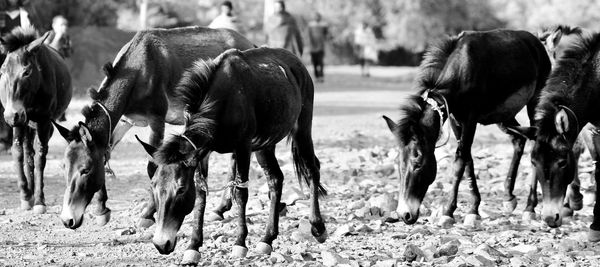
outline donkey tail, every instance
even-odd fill
[[[303,147],[298,147],[298,143],[295,139],[292,143],[292,150],[293,158],[295,169],[299,184],[302,185],[302,180],[310,187],[313,182],[314,186],[318,186],[318,196],[323,197],[327,195],[327,191],[324,187],[320,182],[320,163],[317,157],[312,153],[303,153]],[[305,156],[309,154],[309,157]]]

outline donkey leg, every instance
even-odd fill
[[[310,129],[311,131],[311,125],[303,121],[298,123],[299,125],[297,131],[294,135],[294,140],[292,146],[292,150],[297,170],[301,170],[297,174],[304,177],[309,182],[311,209],[311,213],[309,219],[311,226],[311,233],[319,243],[324,243],[328,236],[324,222],[320,210],[319,199],[319,195],[325,195],[326,191],[322,186],[320,180],[320,164],[318,159],[315,154]]]
[[[513,193],[519,166],[523,153],[525,145],[527,138],[522,135],[512,128],[511,127],[519,126],[519,124],[514,118],[509,121],[499,124],[500,129],[509,135],[510,135],[514,150],[514,151],[507,177],[504,184],[505,192],[504,202],[503,203],[504,211],[509,214],[516,208],[517,203],[517,199]]]
[[[142,228],[147,228],[155,223],[154,214],[156,211],[156,206],[154,200],[154,196],[151,188],[148,188],[148,199],[143,210],[139,221],[138,226]],[[149,124],[151,131],[149,143],[155,147],[159,147],[164,137],[164,129],[165,127],[163,119],[152,119]],[[155,165],[150,158],[147,165],[147,170],[149,178],[152,179],[157,168],[156,163]]]
[[[269,220],[264,236],[259,244],[257,244],[257,252],[263,254],[270,254],[272,251],[272,242],[277,238],[278,234],[279,213],[278,206],[281,200],[283,181],[284,177],[275,156],[275,146],[264,149],[256,153],[256,157],[268,180],[269,190],[269,197],[271,201],[270,207]]]
[[[106,187],[107,186],[103,185],[100,190],[97,191],[95,195],[96,201],[96,209],[94,213],[95,218],[97,226],[104,226],[110,221],[111,211],[110,209],[106,207],[106,202],[108,198],[107,193]]]
[[[565,198],[564,202],[564,206],[561,211],[561,216],[566,217],[573,216],[575,210],[581,210],[583,206],[583,196],[580,191],[580,182],[578,168],[579,158],[583,151],[584,147],[582,138],[578,138],[572,150],[574,155],[575,160],[574,177],[573,181],[569,185],[567,189]]]
[[[218,206],[206,216],[207,221],[220,221],[224,220],[224,213],[230,210],[232,206],[232,202],[229,190],[224,190],[221,196],[221,200]],[[230,169],[230,173],[228,177],[228,182],[234,181],[236,177],[236,166],[235,153],[233,153],[230,164],[231,168]]]
[[[456,153],[454,167],[454,181],[450,197],[450,201],[443,212],[443,216],[440,222],[441,227],[450,227],[454,222],[453,214],[457,207],[457,199],[459,186],[466,168],[470,164],[472,164],[471,149],[473,138],[476,128],[476,123],[464,123],[460,132],[460,141],[457,148]],[[478,215],[478,208],[480,200],[478,189],[476,192],[471,188],[474,199],[473,208],[469,214],[473,214]],[[470,177],[472,182],[477,178],[473,176],[474,177]]]
[[[594,205],[593,214],[594,216],[592,224],[590,226],[590,231],[588,235],[588,239],[592,242],[596,242],[600,241],[600,202],[597,200],[600,199],[600,162],[595,162],[595,171],[594,176],[596,184],[596,191],[595,193],[596,197],[596,201]],[[594,145],[596,151],[600,151],[600,143],[595,140]]]
[[[196,186],[196,198],[195,209],[196,224],[193,229],[192,234],[191,240],[185,252],[184,253],[183,258],[180,264],[183,265],[196,265],[199,261],[201,256],[199,250],[203,243],[203,231],[204,215],[206,204],[206,193],[200,186]],[[194,179],[201,178],[198,176],[203,176],[202,179],[206,179],[208,171],[208,157],[200,161],[201,167],[196,170]],[[201,169],[202,173],[197,170]]]
[[[531,173],[529,177],[529,181],[530,189],[527,201],[527,204],[522,215],[522,220],[527,221],[535,220],[536,219],[535,208],[536,207],[538,203],[537,188],[537,178],[534,169],[534,172]]]
[[[29,188],[27,177],[26,178],[24,167],[24,138],[28,131],[22,126],[14,126],[13,129],[13,137],[12,154],[14,166],[18,179],[19,177],[18,185],[20,189],[21,209],[27,210],[31,209],[33,205],[32,192]]]
[[[46,212],[46,208],[44,194],[43,190],[44,186],[44,172],[46,164],[46,158],[48,151],[48,144],[49,140],[52,135],[54,129],[51,124],[48,119],[48,121],[38,123],[36,133],[37,131],[37,135],[35,139],[35,146],[36,150],[35,157],[35,191],[34,196],[35,200],[34,213],[41,214]],[[36,130],[32,129],[32,133]]]
[[[232,187],[232,196],[238,206],[238,212],[239,210],[237,221],[238,222],[237,237],[234,245],[232,249],[232,256],[236,258],[244,258],[246,255],[248,250],[245,243],[248,232],[246,221],[246,206],[248,198],[248,188],[236,187]],[[237,165],[237,176],[238,182],[243,184],[248,182],[248,177],[251,152],[249,143],[245,146],[235,150]]]

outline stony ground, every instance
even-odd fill
[[[410,87],[403,75],[407,69],[374,69],[375,78],[362,79],[354,75],[357,71],[340,68],[331,70],[326,84],[318,84],[313,132],[317,154],[322,163],[321,178],[331,194],[320,202],[330,237],[324,244],[316,244],[301,231],[307,223],[308,204],[294,176],[289,149],[284,143],[277,150],[286,179],[283,201],[292,204],[280,223],[280,235],[273,245],[275,251],[270,257],[253,254],[252,249],[262,236],[267,216],[266,180],[255,161],[251,172],[248,246],[251,250],[246,259],[231,259],[229,255],[234,238],[235,224],[230,213],[224,222],[210,222],[205,225],[205,245],[201,248],[202,266],[264,265],[295,266],[404,266],[483,266],[500,265],[523,266],[596,266],[600,264],[599,245],[587,242],[586,232],[592,219],[592,208],[588,205],[559,229],[549,229],[539,221],[523,222],[521,216],[527,193],[527,180],[530,170],[529,155],[530,143],[523,158],[515,193],[520,201],[517,210],[511,214],[502,213],[503,183],[513,149],[505,136],[494,126],[479,127],[473,152],[483,200],[481,206],[482,223],[473,229],[461,225],[462,218],[469,206],[470,196],[467,186],[463,184],[459,198],[459,208],[456,212],[457,224],[451,229],[441,229],[436,223],[442,206],[447,200],[451,179],[451,164],[455,141],[438,150],[438,177],[428,192],[418,223],[408,226],[401,222],[387,222],[390,210],[394,210],[398,181],[393,162],[397,152],[381,115],[397,116],[396,108],[404,96],[410,92]],[[113,211],[111,221],[104,227],[96,226],[89,215],[81,228],[73,231],[64,228],[58,219],[65,184],[59,166],[65,144],[58,136],[53,138],[46,174],[46,200],[49,207],[47,214],[39,215],[17,209],[19,203],[16,178],[8,155],[0,156],[0,266],[149,266],[177,265],[191,234],[192,221],[188,218],[179,234],[180,238],[175,252],[167,256],[160,255],[150,242],[154,227],[146,230],[134,227],[149,184],[144,170],[146,157],[133,138],[133,134],[145,135],[145,129],[134,129],[116,149],[111,164],[118,176],[107,180],[110,207]],[[214,155],[211,161],[209,186],[217,188],[222,185],[228,169],[228,155]],[[586,185],[591,171],[589,156],[584,155],[581,165],[581,175]],[[80,100],[73,104],[68,118],[71,124],[81,118],[77,113],[85,102]],[[216,205],[218,194],[210,194],[209,209]],[[168,132],[177,132],[179,127],[169,127]]]

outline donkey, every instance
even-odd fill
[[[312,234],[320,243],[325,241],[327,233],[319,207],[318,196],[326,196],[326,189],[320,184],[319,161],[315,155],[311,136],[314,86],[308,71],[296,56],[284,49],[258,48],[242,52],[232,48],[213,60],[196,62],[183,77],[176,90],[180,95],[183,103],[189,105],[190,115],[183,134],[174,136],[158,148],[140,141],[159,166],[152,180],[155,201],[158,205],[157,228],[152,241],[161,254],[169,254],[175,249],[176,235],[186,215],[192,211],[196,196],[199,200],[196,213],[198,223],[193,231],[192,240],[184,254],[183,264],[197,263],[200,257],[198,250],[203,241],[202,229],[206,197],[207,162],[211,152],[234,153],[236,161],[236,179],[229,184],[233,198],[239,209],[237,238],[231,254],[235,257],[245,257],[247,250],[245,239],[248,234],[245,209],[248,197],[248,173],[251,152],[256,151],[257,160],[263,169],[268,180],[271,204],[268,223],[265,234],[257,247],[258,253],[271,254],[271,246],[278,234],[278,205],[282,194],[283,175],[275,156],[275,145],[287,136],[291,139],[293,157],[299,182],[303,178],[309,186],[311,195],[311,210],[310,219]]]
[[[443,124],[448,118],[458,142],[455,161],[454,182],[449,201],[443,213],[440,224],[446,228],[454,223],[453,214],[457,206],[457,195],[460,182],[465,174],[468,179],[473,197],[472,207],[465,219],[465,225],[474,225],[480,218],[478,211],[480,196],[475,176],[471,150],[477,122],[485,125],[495,123],[512,138],[514,153],[505,185],[504,207],[509,211],[515,210],[516,200],[513,191],[519,163],[527,139],[533,139],[535,132],[531,128],[520,126],[514,116],[526,105],[530,121],[533,121],[534,108],[537,103],[537,98],[551,69],[551,65],[543,45],[534,35],[524,31],[495,30],[483,32],[464,32],[457,36],[445,38],[429,48],[421,65],[414,86],[418,93],[410,97],[401,107],[401,120],[395,122],[384,116],[388,126],[396,138],[400,148],[400,160],[398,164],[400,179],[398,214],[408,224],[416,223],[419,215],[419,207],[429,186],[436,177],[436,161],[434,153],[436,142],[442,135]],[[530,218],[534,209],[535,181],[532,181],[532,188],[524,217]]]
[[[105,225],[110,220],[110,209],[106,207],[107,195],[105,183],[104,165],[110,159],[110,152],[132,126],[150,126],[150,144],[157,146],[163,141],[165,123],[176,124],[183,124],[183,105],[173,97],[173,89],[184,71],[194,60],[215,57],[228,48],[236,47],[243,50],[254,47],[252,43],[234,31],[222,29],[211,29],[200,27],[187,27],[174,29],[155,29],[140,31],[118,53],[113,63],[107,63],[103,68],[106,75],[98,90],[89,90],[93,103],[81,110],[86,119],[71,130],[55,124],[60,133],[69,143],[65,151],[65,174],[67,183],[61,216],[64,226],[73,229],[78,228],[82,223],[84,211],[97,191],[98,206],[95,212],[98,225]],[[154,223],[155,206],[151,195],[137,224],[141,227],[148,227]],[[156,166],[149,161],[147,169],[149,177],[153,176]]]
[[[600,34],[591,32],[584,32],[573,37],[573,41],[566,45],[561,56],[556,59],[556,65],[552,72],[542,93],[536,115],[537,138],[532,151],[532,162],[536,169],[536,175],[542,188],[544,206],[542,214],[547,225],[551,227],[559,227],[562,223],[563,216],[561,212],[566,192],[570,185],[575,179],[574,174],[577,167],[576,158],[572,150],[578,135],[584,126],[589,123],[593,125],[590,144],[594,147],[590,151],[593,158],[598,158],[600,149],[600,136],[597,129],[600,124],[600,115],[597,103],[600,99],[598,74],[600,70],[596,63],[600,58]],[[600,241],[600,205],[597,200],[594,207],[594,219],[591,225],[588,237],[590,241],[595,242]],[[600,181],[600,164],[595,160],[595,168],[594,177],[596,184],[596,195],[599,191]]]
[[[12,154],[19,183],[21,203],[21,208],[27,210],[33,209],[34,213],[41,214],[46,212],[46,208],[43,190],[44,171],[48,149],[48,142],[53,133],[51,121],[61,116],[67,108],[72,96],[71,78],[67,66],[60,55],[53,49],[43,44],[44,40],[48,37],[48,33],[39,37],[36,30],[31,27],[24,28],[18,27],[0,39],[3,49],[8,52],[5,60],[0,69],[0,100],[4,108],[3,116],[7,123],[12,127],[14,139],[13,138]]]

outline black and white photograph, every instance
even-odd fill
[[[504,266],[582,267],[600,265],[600,148],[600,0],[15,0],[0,0],[0,266],[293,266],[297,267]]]

